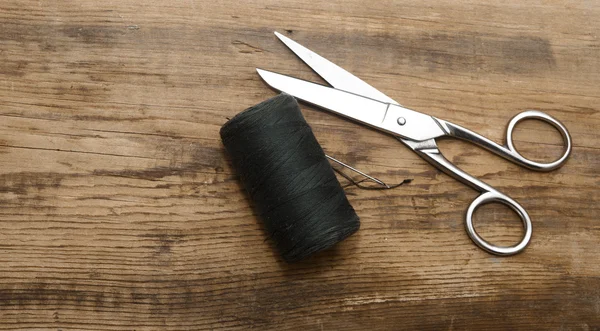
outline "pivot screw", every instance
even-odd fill
[[[404,126],[402,125],[406,124],[406,119],[402,117],[400,117],[397,119],[397,123],[401,126]]]

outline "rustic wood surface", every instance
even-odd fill
[[[307,0],[261,1],[62,1],[4,0],[0,6],[0,330],[234,330],[563,329],[598,330],[600,326],[600,148],[600,4],[595,1],[391,1],[367,2],[363,0],[315,2]],[[221,124],[243,109],[275,95],[259,78],[253,68],[260,67],[319,82],[319,78],[275,38],[276,29],[342,66],[409,107],[461,124],[501,142],[506,122],[525,109],[543,110],[564,122],[572,134],[574,149],[565,167],[550,173],[531,172],[463,142],[445,141],[440,147],[454,163],[519,201],[529,211],[535,228],[531,244],[523,254],[507,258],[494,257],[475,247],[464,232],[463,214],[476,193],[435,169],[392,138],[303,104],[303,112],[326,152],[390,183],[412,178],[412,184],[390,191],[345,190],[362,221],[362,230],[334,248],[300,264],[288,265],[275,252],[233,171],[218,135]],[[519,125],[515,144],[529,157],[548,160],[561,154],[561,136],[547,124],[530,121]],[[476,213],[479,232],[500,245],[517,241],[521,232],[518,219],[503,206],[490,205]]]

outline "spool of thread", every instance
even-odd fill
[[[247,109],[230,120],[221,128],[220,133],[223,143],[232,158],[233,164],[270,236],[284,260],[288,262],[295,262],[328,248],[343,240],[358,230],[360,225],[359,218],[350,204],[325,155],[299,109],[297,101],[291,95],[282,94]]]

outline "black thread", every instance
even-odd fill
[[[342,187],[344,188],[353,185],[360,189],[367,190],[387,190],[394,189],[403,185],[411,183],[413,179],[405,179],[399,183],[387,186],[368,186],[362,185],[362,183],[369,180],[367,177],[358,181],[355,180],[351,177],[340,170],[335,168],[333,168],[334,171],[351,183]]]
[[[350,204],[325,155],[304,118],[295,99],[288,94],[281,94],[239,113],[225,124],[220,131],[222,141],[232,158],[233,164],[252,200],[270,236],[275,243],[282,257],[288,262],[299,261],[319,251],[326,249],[343,240],[358,230],[360,226],[359,218]]]

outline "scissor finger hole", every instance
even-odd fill
[[[502,246],[506,247],[514,245],[521,241],[525,233],[523,223],[518,214],[510,207],[498,201],[490,201],[477,207],[473,216],[473,226],[478,235],[484,240],[496,246]]]
[[[553,125],[543,120],[533,118],[529,117],[516,122],[512,136],[512,143],[517,152],[527,159],[538,162],[552,162],[559,159],[564,154],[565,148],[565,143],[561,132]]]

